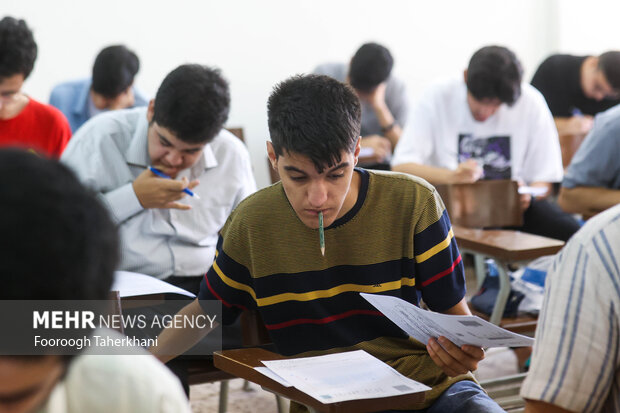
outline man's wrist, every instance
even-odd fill
[[[394,129],[397,125],[396,121],[395,121],[384,127],[381,127],[381,130],[384,134]]]

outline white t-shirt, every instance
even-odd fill
[[[552,116],[542,95],[529,84],[522,84],[522,94],[513,106],[502,104],[494,115],[482,123],[473,118],[467,100],[467,86],[461,78],[435,84],[424,93],[410,115],[408,123],[396,147],[392,161],[393,166],[406,163],[415,163],[455,170],[459,163],[471,158],[478,160],[484,166],[485,178],[490,179],[520,179],[526,182],[560,182],[563,173],[558,135]]]

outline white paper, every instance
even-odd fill
[[[518,193],[521,194],[528,194],[534,196],[543,196],[547,194],[549,188],[543,187],[521,186],[518,189]]]
[[[266,367],[255,367],[254,369],[260,373],[266,376],[282,385],[286,387],[292,387],[292,384],[291,384],[281,377]]]
[[[183,295],[194,298],[195,294],[148,275],[138,273],[123,271],[115,271],[115,279],[111,291],[118,291],[121,298],[126,297],[168,293],[174,293]]]
[[[412,304],[397,297],[361,293],[362,296],[409,335],[424,344],[432,337],[444,336],[458,346],[466,344],[481,347],[509,347],[532,346],[535,339],[511,332],[488,322],[476,316],[462,316],[441,314],[424,310]]]
[[[388,397],[431,390],[428,386],[407,378],[386,364],[362,350],[320,356],[279,360],[262,361],[268,368],[298,389],[323,403],[332,403],[351,400]]]

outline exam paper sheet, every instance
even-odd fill
[[[269,368],[265,367],[256,367],[253,369],[264,375],[284,386],[287,387],[292,387],[292,385],[272,371]]]
[[[521,186],[520,186],[518,189],[518,193],[521,194],[529,194],[536,197],[537,196],[543,196],[547,194],[548,192],[548,188],[544,187]]]
[[[299,390],[324,403],[332,403],[350,400],[365,399],[387,397],[427,391],[431,388],[404,376],[383,362],[362,350],[353,351],[320,356],[279,360],[261,361],[265,366]]]
[[[174,293],[183,295],[194,298],[194,294],[186,290],[180,288],[151,276],[144,274],[125,271],[116,271],[113,285],[110,291],[119,291],[120,298],[127,297],[167,293]]]
[[[482,347],[509,347],[532,346],[535,339],[511,332],[488,322],[476,316],[462,316],[442,314],[424,310],[397,297],[361,293],[362,296],[409,335],[424,344],[432,337],[444,336],[458,346],[466,344]]]

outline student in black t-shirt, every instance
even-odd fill
[[[610,51],[598,56],[578,56],[557,54],[549,57],[540,65],[532,79],[531,84],[543,94],[552,113],[560,136],[564,135],[587,134],[592,126],[592,116],[613,106],[620,103],[620,51]]]

